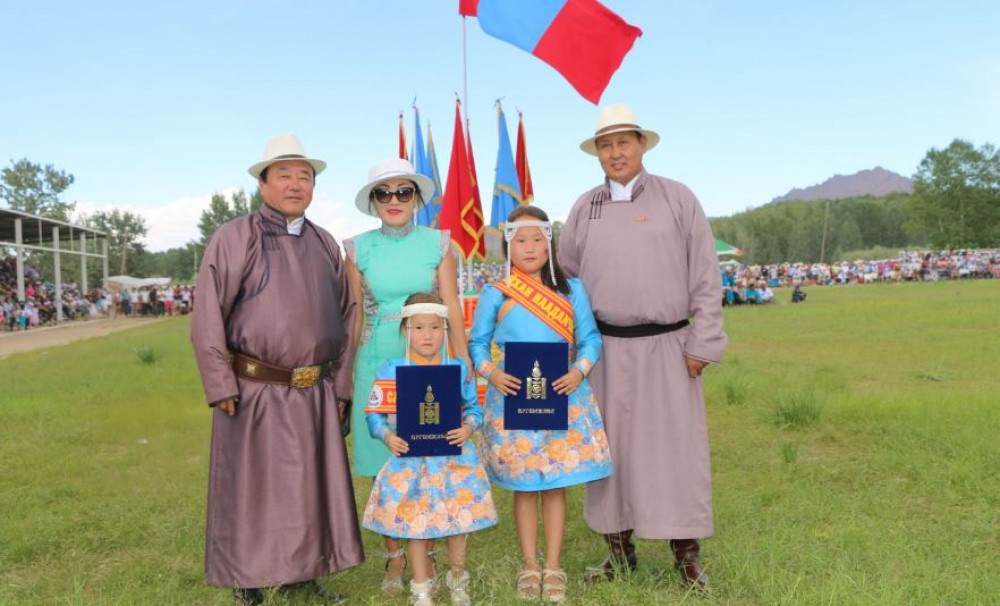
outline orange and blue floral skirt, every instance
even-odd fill
[[[588,382],[584,380],[569,398],[568,406],[569,422],[566,431],[534,430],[503,430],[503,395],[491,385],[486,394],[483,434],[483,455],[490,480],[495,484],[512,491],[541,491],[580,484],[609,477],[613,470],[608,442],[596,400]]]
[[[390,457],[376,477],[363,517],[362,527],[389,537],[415,539],[430,539],[469,533],[496,525],[498,521],[491,494],[489,480],[471,439],[463,446],[462,455],[447,457]]]

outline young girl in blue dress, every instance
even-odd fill
[[[362,522],[363,527],[385,536],[409,540],[407,547],[409,561],[413,568],[413,578],[410,584],[412,605],[431,606],[437,578],[428,559],[429,544],[436,538],[447,537],[450,568],[446,577],[453,605],[466,605],[470,603],[468,591],[469,575],[464,569],[466,534],[498,524],[486,473],[470,437],[482,424],[482,409],[478,404],[474,382],[466,381],[466,365],[457,360],[442,359],[442,348],[447,330],[448,309],[437,295],[425,292],[409,296],[402,310],[401,330],[406,332],[406,357],[387,360],[376,370],[375,381],[366,409],[366,420],[370,434],[385,443],[392,454],[375,479]],[[462,446],[461,456],[399,457],[409,450],[409,444],[395,433],[395,415],[382,411],[390,390],[383,388],[394,384],[397,366],[453,363],[461,368],[462,412],[463,426],[447,433],[449,444]]]
[[[566,576],[559,565],[566,514],[566,487],[609,477],[612,471],[609,447],[597,404],[586,377],[599,356],[602,342],[582,283],[577,279],[566,279],[557,265],[550,222],[542,209],[521,205],[510,214],[506,223],[504,246],[510,268],[505,282],[485,287],[480,296],[470,337],[470,352],[478,373],[488,380],[483,431],[484,457],[491,482],[514,492],[514,511],[524,566],[517,579],[517,596],[524,599],[543,597],[550,603],[565,600]],[[568,430],[506,430],[503,425],[504,396],[524,388],[521,379],[504,372],[503,355],[505,343],[512,342],[568,342],[572,363],[567,374],[552,381],[554,391],[568,395]],[[529,284],[542,299],[561,301],[561,308],[572,311],[572,319],[554,327],[550,313],[532,313],[530,304],[522,303],[512,285]],[[538,500],[541,505],[546,548],[544,569],[537,562]]]

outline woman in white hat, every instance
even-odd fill
[[[357,316],[360,339],[355,365],[352,423],[358,430],[353,433],[354,475],[375,477],[391,454],[384,443],[372,437],[365,430],[364,405],[372,388],[375,372],[383,360],[402,357],[405,352],[405,342],[398,329],[403,305],[408,296],[417,292],[436,292],[448,308],[449,339],[453,357],[464,359],[472,376],[458,295],[456,262],[451,252],[449,232],[413,225],[413,217],[417,207],[433,196],[434,186],[430,179],[417,173],[407,160],[393,159],[379,162],[371,168],[367,184],[359,190],[355,202],[361,212],[381,219],[381,226],[344,242],[351,285],[364,313]],[[400,540],[385,537],[387,565],[382,587],[386,593],[399,593],[403,588],[404,551]]]

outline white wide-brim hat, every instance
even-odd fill
[[[647,151],[656,146],[660,139],[656,132],[640,127],[632,109],[624,104],[613,104],[602,108],[594,135],[581,143],[580,148],[585,152],[594,156],[598,155],[596,147],[596,140],[601,136],[614,133],[631,131],[640,133],[646,137],[647,141],[646,147]]]
[[[324,161],[308,157],[300,141],[294,134],[288,133],[277,135],[271,138],[266,145],[263,160],[250,166],[248,171],[251,176],[259,178],[264,169],[277,162],[289,160],[301,160],[309,163],[317,175],[323,171],[327,165]]]
[[[411,163],[404,159],[395,158],[378,162],[369,170],[368,183],[360,189],[356,196],[356,207],[363,213],[370,216],[379,217],[370,199],[372,190],[379,184],[389,179],[406,179],[414,182],[419,190],[420,198],[424,203],[432,198],[435,192],[434,184],[429,178],[416,172]]]

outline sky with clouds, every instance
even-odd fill
[[[255,187],[245,168],[261,158],[267,138],[281,132],[297,132],[310,154],[328,160],[330,167],[320,178],[309,216],[341,239],[376,225],[355,210],[351,201],[373,163],[396,154],[398,111],[404,110],[412,139],[412,102],[415,97],[425,126],[431,122],[441,171],[447,170],[453,132],[455,95],[462,92],[462,20],[457,14],[457,0],[282,3],[258,0],[177,1],[168,3],[54,1],[0,5],[0,79],[0,164],[23,158],[71,172],[77,180],[64,196],[85,212],[118,207],[143,214],[151,227],[146,246],[157,251],[197,238],[197,221],[211,194]],[[625,102],[633,107],[642,125],[661,133],[662,143],[645,157],[647,169],[688,183],[712,217],[725,215],[765,203],[789,190],[878,165],[909,176],[929,148],[947,146],[956,136],[978,144],[1000,141],[1000,46],[996,40],[1000,2],[844,1],[838,3],[608,0],[604,4],[644,31],[601,99],[602,103]],[[520,50],[485,35],[472,18],[467,24],[469,114],[474,148],[487,214],[497,147],[496,98],[502,98],[512,139],[516,132],[516,107],[524,113],[537,204],[563,218],[578,195],[601,180],[599,164],[577,147],[592,132],[599,112],[548,66]]]

